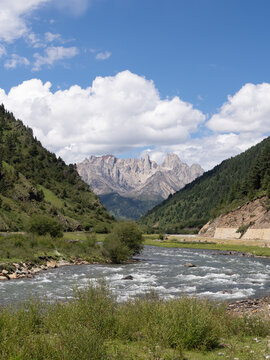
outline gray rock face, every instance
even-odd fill
[[[199,176],[203,174],[203,170],[199,165],[195,164],[190,167],[186,164],[182,162],[176,154],[168,154],[160,166],[154,161],[150,160],[149,155],[146,155],[144,159],[119,159],[112,155],[108,155],[100,157],[92,156],[82,162],[77,164],[77,168],[78,172],[84,181],[89,184],[91,188],[97,195],[113,193],[117,193],[122,196],[134,198],[139,198],[150,199],[157,198],[166,199],[169,195],[174,193]]]

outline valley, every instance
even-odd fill
[[[0,360],[270,360],[270,133],[269,22],[270,2],[266,0],[255,1],[213,0],[146,0],[0,0]]]
[[[190,167],[181,161],[177,155],[172,153],[167,155],[161,165],[151,160],[147,153],[144,159],[119,159],[112,155],[108,155],[100,157],[92,156],[82,162],[77,164],[77,170],[82,179],[88,184],[95,194],[99,195],[102,202],[111,213],[119,219],[129,218],[134,220],[138,220],[140,216],[144,215],[151,208],[192,181],[199,176],[203,174],[203,170],[198,164],[194,164]]]

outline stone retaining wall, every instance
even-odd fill
[[[215,231],[214,238],[219,239],[240,239],[238,238],[249,240],[261,240],[270,241],[270,229],[248,229],[241,238],[241,234],[242,233],[237,233],[237,228],[216,228]]]
[[[236,232],[238,228],[216,228],[215,231],[214,238],[221,239],[239,239],[241,235],[241,233],[238,233]]]
[[[248,240],[252,239],[269,240],[270,240],[270,229],[248,229],[244,235],[243,235],[242,239],[248,239]]]

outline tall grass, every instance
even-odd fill
[[[83,258],[84,260],[95,261],[105,261],[104,256],[102,255],[100,247],[96,243],[96,239],[94,234],[89,234],[83,239],[77,239],[75,234],[72,239],[58,238],[53,238],[49,235],[39,236],[32,234],[11,234],[9,235],[0,235],[0,262],[28,262],[41,263],[44,258],[48,257],[56,259],[61,258],[68,260]]]
[[[68,302],[44,303],[37,301],[31,300],[16,308],[11,306],[0,308],[0,359],[19,360],[37,360],[41,359],[62,360],[92,359],[96,360],[119,359],[142,359],[134,355],[130,357],[124,352],[118,351],[118,344],[139,344],[153,350],[152,354],[159,349],[166,349],[166,351],[178,351],[179,357],[167,357],[167,359],[182,359],[182,350],[211,350],[217,348],[221,338],[246,335],[257,336],[265,336],[269,334],[269,321],[262,318],[244,319],[236,319],[227,314],[224,306],[219,306],[214,302],[189,298],[183,298],[166,301],[161,300],[154,294],[138,299],[124,303],[118,303],[103,283],[96,286],[90,284],[87,290],[76,290],[72,301]],[[161,359],[161,357],[150,355],[144,359]]]

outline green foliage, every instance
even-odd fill
[[[31,218],[27,228],[28,232],[40,235],[44,235],[48,234],[52,237],[62,237],[63,235],[63,229],[61,225],[54,219],[47,216],[41,215],[36,215],[32,217]]]
[[[128,259],[133,255],[139,254],[143,248],[143,240],[142,233],[140,229],[136,223],[132,222],[120,222],[116,223],[112,231],[105,239],[103,243],[104,252],[110,258],[113,263],[119,263],[124,261]]]
[[[251,225],[252,224],[245,224],[247,225],[242,225],[237,229],[236,233],[241,233],[241,237],[242,237]]]
[[[117,264],[125,261],[129,259],[131,255],[131,253],[130,249],[117,238],[113,237],[112,235],[108,235],[104,241],[103,244],[103,252],[105,256],[109,258],[112,262],[112,263]]]
[[[54,215],[60,224],[68,231],[82,229],[84,224],[92,224],[92,228],[99,223],[103,223],[108,232],[114,219],[101,204],[97,196],[93,194],[88,185],[82,181],[77,172],[74,164],[66,165],[63,160],[45,149],[37,139],[33,137],[33,132],[20,121],[15,119],[12,114],[8,112],[1,105],[0,116],[0,192],[4,204],[8,204],[9,208],[5,205],[0,207],[0,230],[22,230],[28,218],[33,214],[42,215]]]
[[[102,222],[98,222],[94,227],[94,231],[97,233],[104,234],[102,233],[107,233],[109,232],[108,225],[106,223]],[[86,229],[89,228],[91,227],[88,227],[86,224]]]
[[[224,161],[213,169],[207,172],[157,206],[140,219],[138,223],[151,227],[159,232],[164,231],[167,233],[180,233],[187,228],[197,230],[212,218],[224,213],[232,210],[246,202],[266,193],[269,185],[270,173],[270,136],[260,143],[241,154],[233,158]],[[186,222],[186,228],[182,227]]]
[[[185,353],[189,350],[196,350],[194,359],[201,359],[199,351],[203,351],[206,359],[215,359],[220,358],[215,351],[212,355],[211,350],[221,351],[219,345],[221,337],[228,345],[221,352],[229,351],[230,359],[236,358],[236,353],[231,345],[235,342],[241,342],[243,336],[262,337],[269,335],[269,319],[256,316],[241,318],[228,314],[225,307],[210,301],[186,298],[163,301],[154,294],[147,295],[143,298],[123,303],[117,303],[104,284],[95,286],[90,284],[87,290],[75,290],[73,301],[61,303],[47,303],[31,300],[17,307],[0,307],[0,358],[4,360],[17,359],[38,360],[36,359],[65,360],[89,359],[94,360],[152,360],[163,359],[178,360],[186,358]],[[249,346],[249,356],[240,359],[262,359],[257,351],[252,358]]]
[[[7,268],[7,263],[11,264],[14,262],[20,262],[43,263],[47,259],[53,259],[57,260],[60,258],[70,261],[81,259],[91,262],[107,262],[109,258],[105,258],[100,247],[96,242],[96,238],[95,234],[88,234],[84,236],[80,240],[75,238],[74,234],[68,238],[53,238],[49,235],[45,235],[41,236],[33,234],[21,235],[23,234],[12,234],[8,235],[0,235],[0,263],[5,263],[3,268]]]
[[[142,233],[140,229],[136,223],[129,221],[126,222],[122,222],[116,223],[110,235],[108,235],[112,238],[118,239],[119,240],[125,245],[129,248],[133,256],[134,255],[138,254],[142,251],[143,247],[143,240]]]

